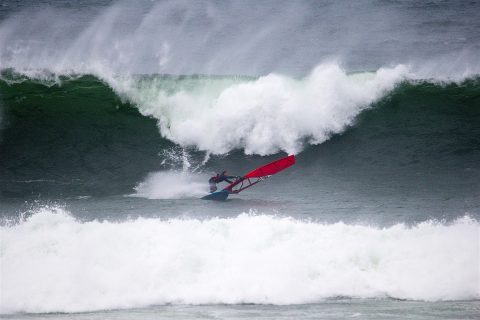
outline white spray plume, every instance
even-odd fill
[[[161,172],[152,173],[145,179],[135,187],[136,193],[131,196],[142,197],[150,199],[176,199],[197,197],[206,194],[208,191],[208,186],[206,183],[207,177],[186,172],[163,171]]]

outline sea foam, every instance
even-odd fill
[[[192,147],[215,154],[223,154],[235,149],[244,149],[246,154],[270,155],[281,150],[290,153],[300,152],[304,143],[313,144],[320,144],[332,135],[343,131],[355,118],[360,112],[385,95],[408,75],[408,68],[402,65],[391,68],[381,68],[375,72],[349,75],[337,64],[326,63],[318,66],[305,78],[299,80],[277,74],[271,74],[252,80],[240,80],[236,83],[224,80],[199,81],[195,86],[173,90],[166,89],[164,82],[138,80],[122,77],[112,77],[106,80],[120,95],[125,97],[136,105],[142,114],[157,118],[161,135],[184,147]]]
[[[480,299],[479,276],[479,223],[471,218],[465,217],[448,224],[428,221],[410,227],[400,224],[385,228],[340,223],[326,224],[265,215],[242,214],[234,218],[188,219],[173,219],[167,220],[142,218],[117,223],[104,221],[78,222],[65,209],[44,207],[21,223],[1,227],[1,312],[71,312],[138,307],[160,304],[213,304],[222,303],[293,304],[310,303],[331,297],[392,298],[430,301],[472,299]]]

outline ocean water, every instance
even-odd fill
[[[41,1],[0,1],[0,317],[7,319],[340,319],[477,319],[480,313],[480,3],[476,1],[260,1]],[[236,176],[288,154],[296,154],[296,165],[223,202],[203,201],[211,174],[225,169]]]

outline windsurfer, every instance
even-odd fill
[[[216,184],[221,182],[225,181],[229,183],[233,183],[233,181],[229,179],[234,179],[236,180],[242,177],[234,176],[229,176],[227,175],[227,171],[224,171],[220,174],[217,173],[217,174],[213,176],[209,179],[210,191],[212,193],[216,191],[218,189],[217,188]]]

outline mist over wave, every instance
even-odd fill
[[[245,2],[185,1],[101,1],[70,6],[62,1],[39,2],[27,0],[13,7],[7,5],[0,10],[0,68],[10,67],[23,71],[49,70],[58,74],[75,73],[103,75],[122,74],[220,74],[265,75],[273,72],[301,77],[311,72],[320,62],[335,59],[345,63],[349,71],[377,70],[381,67],[402,64],[412,64],[425,75],[429,73],[446,76],[478,74],[480,66],[477,53],[480,46],[478,35],[478,2],[406,3],[366,1],[359,3],[295,1],[249,1]]]
[[[387,228],[379,228],[365,225],[327,224],[263,215],[244,214],[228,219],[215,218],[203,220],[191,219],[139,219],[115,223],[104,221],[78,222],[66,210],[56,207],[43,207],[23,222],[1,226],[2,296],[1,312],[70,312],[139,307],[157,304],[208,304],[227,303],[292,304],[316,302],[329,297],[387,297],[418,300],[455,300],[479,298],[479,222],[466,216],[448,224],[428,221],[410,227],[400,224]]]

